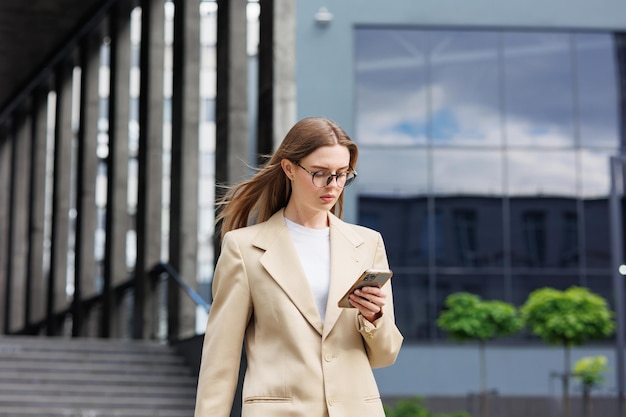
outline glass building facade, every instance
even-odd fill
[[[355,137],[360,146],[358,193],[358,222],[382,232],[394,274],[394,295],[397,321],[408,342],[444,338],[435,323],[448,294],[466,290],[487,299],[499,299],[521,306],[532,290],[546,286],[562,289],[575,285],[585,286],[612,302],[610,261],[610,230],[607,202],[610,188],[609,157],[620,151],[618,51],[616,35],[605,32],[527,31],[390,28],[361,26],[354,30],[355,66]]]

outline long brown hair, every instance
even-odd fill
[[[310,117],[298,121],[288,132],[278,148],[267,163],[250,179],[229,188],[223,198],[217,203],[219,210],[215,222],[221,225],[221,236],[231,230],[244,227],[250,224],[265,221],[280,209],[286,206],[291,195],[291,185],[281,167],[281,160],[286,159],[298,162],[317,149],[323,146],[332,146],[338,144],[348,148],[350,155],[350,168],[355,169],[358,157],[358,148],[342,128],[329,119],[317,117]],[[341,193],[336,204],[332,207],[331,212],[339,217],[343,216],[343,193]]]

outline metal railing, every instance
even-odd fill
[[[157,263],[148,272],[151,285],[149,298],[154,306],[154,327],[151,338],[175,341],[177,336],[170,331],[170,326],[165,325],[171,315],[175,316],[179,313],[171,310],[176,307],[172,305],[166,293],[174,288],[180,290],[192,300],[194,304],[208,313],[210,308],[209,303],[183,279],[177,270],[170,263]],[[21,329],[10,332],[15,335],[27,335],[50,334],[59,336],[64,334],[63,329],[76,321],[84,322],[89,327],[98,327],[98,322],[102,321],[102,307],[105,302],[105,293],[100,293],[81,299],[75,299],[68,305],[39,320],[24,325]],[[118,323],[129,322],[133,309],[128,307],[124,308],[125,300],[129,300],[131,305],[136,291],[136,282],[132,277],[115,285],[111,290],[112,302],[116,307],[112,309],[116,316],[114,321]],[[134,338],[133,331],[122,326],[118,325],[117,335],[113,337],[124,338]],[[108,337],[100,333],[95,336]],[[161,332],[157,329],[166,329]],[[174,285],[161,285],[170,283]]]
[[[164,274],[165,274],[172,279],[196,305],[202,308],[208,313],[210,308],[209,304],[201,295],[188,285],[172,265],[168,263],[158,263],[149,271],[150,275],[156,279]]]

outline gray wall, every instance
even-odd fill
[[[412,396],[417,394],[427,396],[447,395],[452,396],[462,396],[480,391],[479,355],[477,344],[456,345],[452,344],[404,345],[398,359],[393,366],[375,370],[382,396]],[[529,346],[500,346],[493,344],[487,346],[486,354],[488,390],[496,389],[501,396],[561,396],[561,383],[559,379],[550,375],[564,372],[564,349],[557,347]],[[616,392],[615,361],[615,350],[609,347],[588,347],[572,349],[572,364],[581,357],[592,355],[603,355],[607,357],[610,371],[605,374],[606,383],[594,391],[594,395],[612,395]],[[581,391],[578,382],[572,382],[570,391],[574,395],[580,395]]]
[[[609,30],[614,31],[626,29],[626,2],[619,0],[529,0],[525,1],[481,0],[466,1],[444,0],[339,0],[325,2],[302,0],[297,2],[296,52],[297,118],[316,115],[329,117],[341,124],[351,136],[354,130],[354,85],[353,28],[357,25],[407,25],[418,27],[492,28]],[[467,345],[407,345],[403,348],[396,365],[376,371],[381,391],[384,396],[441,395],[463,396],[479,389],[477,346]],[[498,388],[500,395],[559,395],[560,388],[556,379],[550,380],[550,372],[561,372],[563,368],[563,350],[556,348],[492,345],[487,354],[489,388]],[[609,347],[574,349],[571,362],[582,356],[602,354],[608,356],[610,369],[614,368],[614,350]],[[346,192],[346,221],[356,221],[356,187]],[[314,17],[320,6],[327,6],[334,19],[326,25],[317,24]],[[607,382],[599,392],[610,395],[615,393],[615,375],[613,371],[606,374]],[[576,393],[576,384],[571,391]]]

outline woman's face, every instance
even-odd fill
[[[336,203],[343,190],[337,183],[337,178],[333,177],[328,185],[326,185],[328,177],[332,174],[347,173],[350,169],[350,153],[347,147],[339,145],[322,146],[301,160],[297,163],[290,163],[291,173],[292,185],[292,199],[302,209],[307,208],[313,211],[329,211]],[[316,181],[321,187],[317,186],[313,183],[312,176],[316,172]]]

